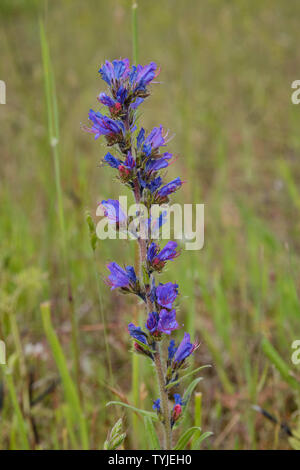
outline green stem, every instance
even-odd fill
[[[162,412],[163,416],[164,438],[164,450],[172,450],[172,431],[171,426],[169,406],[168,399],[168,395],[165,388],[165,382],[164,373],[161,360],[162,354],[161,355],[160,344],[157,351],[155,354],[154,359],[157,375],[159,385],[161,404]]]
[[[132,0],[132,39],[133,57],[133,61],[136,65],[138,61],[138,29],[137,12],[138,4],[137,0]]]
[[[132,384],[133,402],[136,407],[139,407],[139,387],[140,363],[139,365],[140,359],[138,355],[133,354],[132,359]],[[137,16],[137,0],[132,0],[132,59],[134,64],[137,65],[138,59],[138,39]],[[136,244],[135,249],[135,261],[136,272],[138,272],[140,268],[140,255],[139,248]],[[133,417],[133,425],[134,435],[137,436],[139,435],[138,430],[138,420],[136,414]]]

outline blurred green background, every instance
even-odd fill
[[[300,107],[291,103],[291,82],[300,78],[299,31],[300,3],[295,0],[185,0],[138,0],[139,63],[154,61],[161,67],[160,84],[153,87],[153,95],[143,106],[143,123],[148,128],[160,124],[175,134],[168,147],[178,158],[170,170],[170,177],[180,175],[187,182],[175,198],[178,203],[205,203],[205,247],[200,251],[184,251],[164,277],[179,282],[181,297],[180,319],[202,344],[195,355],[196,365],[211,364],[197,390],[203,393],[202,427],[215,433],[202,447],[214,449],[250,449],[291,448],[287,436],[250,407],[258,404],[295,429],[299,426],[300,367],[291,363],[291,342],[300,337],[299,277],[300,234],[299,213],[300,204],[299,125]],[[81,131],[81,125],[87,123],[88,109],[97,107],[96,95],[105,88],[97,71],[104,60],[132,56],[131,1],[79,0],[48,1],[0,0],[0,79],[7,83],[7,105],[0,105],[1,144],[0,229],[0,338],[6,341],[8,366],[0,366],[0,448],[77,448],[80,444],[64,394],[65,383],[58,383],[58,372],[42,321],[40,302],[51,301],[52,320],[71,374],[74,368],[66,271],[62,261],[62,240],[59,222],[52,149],[49,144],[46,100],[40,38],[39,17],[44,21],[56,87],[59,118],[59,155],[74,309],[79,331],[81,403],[91,448],[102,449],[107,433],[118,417],[125,416],[124,428],[128,433],[124,448],[148,448],[143,423],[115,407],[105,408],[105,403],[112,399],[138,400],[141,408],[150,409],[156,394],[152,368],[140,359],[139,391],[132,397],[130,341],[125,326],[136,314],[136,306],[131,298],[110,292],[102,282],[107,261],[131,264],[134,253],[133,242],[101,241],[96,250],[96,267],[103,309],[108,323],[108,340],[114,378],[113,383],[108,379],[102,321],[85,211],[89,209],[93,218],[99,201],[119,195],[119,185],[113,181],[112,172],[98,166],[105,153],[105,145]],[[193,402],[188,420],[194,423]],[[270,342],[279,356],[270,351]],[[270,341],[262,347],[263,337]]]

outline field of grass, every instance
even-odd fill
[[[300,367],[291,362],[291,343],[300,337],[300,218],[300,125],[300,107],[291,103],[291,82],[300,78],[299,29],[300,4],[295,0],[154,0],[138,0],[138,53],[141,64],[154,60],[161,68],[160,81],[142,110],[146,127],[161,124],[175,134],[168,148],[179,158],[170,168],[171,177],[181,176],[187,182],[175,198],[178,203],[205,203],[205,245],[201,251],[183,251],[167,274],[169,280],[179,282],[181,297],[180,319],[201,343],[194,360],[196,365],[210,364],[196,390],[202,393],[202,429],[214,432],[201,448],[216,449],[289,449],[299,444],[251,407],[255,403],[295,430],[300,430]],[[104,407],[109,400],[123,400],[149,410],[157,393],[150,365],[139,358],[139,378],[133,381],[130,342],[125,325],[137,315],[135,302],[129,297],[110,292],[103,282],[108,260],[131,264],[135,243],[109,240],[99,242],[94,258],[85,214],[88,209],[95,221],[98,201],[119,196],[119,187],[100,164],[105,148],[80,129],[103,86],[97,71],[104,60],[132,56],[131,25],[131,0],[77,0],[0,0],[0,79],[6,81],[7,105],[0,105],[1,145],[0,226],[0,338],[6,342],[7,365],[0,365],[0,449],[67,449],[82,448],[101,449],[111,427],[122,415],[126,449],[148,448],[143,421],[118,407]],[[188,420],[191,425],[199,418],[191,401]],[[53,112],[53,129],[48,127],[49,110]],[[107,349],[105,343],[103,317],[107,323]],[[79,365],[74,349],[77,330]],[[106,362],[108,349],[112,375]],[[57,186],[58,168],[59,163],[61,184]]]

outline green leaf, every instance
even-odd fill
[[[155,413],[140,409],[130,405],[123,402],[115,401],[111,401],[106,404],[106,406],[115,405],[123,406],[124,407],[130,409],[136,413],[142,415],[142,416],[146,416],[150,418],[154,421],[157,421],[158,419],[156,414]]]
[[[208,431],[208,432],[203,433],[197,440],[193,446],[193,450],[199,450],[201,444],[204,440],[212,435],[213,435],[213,433]]]
[[[201,430],[201,428],[199,427],[191,427],[180,436],[175,447],[174,446],[174,450],[184,450],[192,437],[196,432],[200,434]]]
[[[192,394],[194,390],[198,384],[202,379],[201,377],[199,378],[197,378],[192,382],[191,383],[186,390],[183,396],[183,400],[185,404],[183,408],[183,414],[187,408],[188,405]]]
[[[212,367],[209,365],[205,365],[193,370],[181,377],[177,380],[168,384],[165,388],[168,389],[176,385],[180,382],[184,380],[192,375],[193,375],[203,369],[208,367]]]
[[[144,420],[145,427],[147,438],[149,439],[150,447],[151,450],[159,450],[161,449],[158,437],[156,433],[155,427],[154,427],[152,419],[146,416],[145,415]]]
[[[152,353],[153,353],[153,350],[146,344],[140,341],[135,338],[134,337],[134,342],[137,343],[146,350]]]

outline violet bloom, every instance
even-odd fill
[[[107,283],[111,288],[111,290],[118,288],[127,288],[135,285],[136,281],[136,276],[133,267],[129,266],[126,267],[124,271],[116,262],[110,262],[107,266],[111,274],[108,276]]]
[[[104,200],[100,203],[104,210],[104,215],[107,217],[110,224],[121,224],[125,222],[126,222],[127,218],[122,209],[118,200],[109,199],[106,201]]]
[[[129,151],[126,158],[124,162],[120,162],[120,164],[118,168],[121,180],[124,182],[126,182],[130,179],[132,175],[132,171],[136,165],[136,163],[130,151]]]
[[[170,309],[172,308],[172,305],[178,295],[178,285],[171,282],[167,282],[169,283],[163,284],[160,283],[157,287],[155,292],[156,296],[157,303],[163,307]]]
[[[179,405],[183,406],[184,404],[183,400],[180,394],[177,393],[173,395],[175,401],[175,405]]]
[[[159,271],[166,265],[166,261],[175,259],[180,253],[176,251],[177,243],[173,241],[169,241],[159,253],[159,246],[153,242],[148,249],[147,256],[148,261],[151,266]]]
[[[149,159],[147,162],[145,166],[145,171],[149,173],[151,172],[155,172],[167,167],[168,167],[169,163],[169,161],[172,157],[172,154],[168,154],[167,151],[162,158],[154,159]]]
[[[161,411],[160,404],[160,399],[156,399],[158,400],[153,401],[153,407],[152,405],[153,410],[157,410],[157,412],[160,412]]]
[[[147,335],[142,331],[141,327],[137,326],[136,327],[133,323],[129,323],[131,324],[128,324],[128,329],[130,336],[139,341],[145,344],[147,344]]]
[[[116,158],[110,153],[109,152],[105,155],[104,160],[105,162],[109,164],[112,168],[119,168],[122,162],[120,159]]]
[[[159,316],[157,312],[150,312],[147,319],[146,325],[145,325],[151,334],[153,334],[156,332],[158,323],[159,321]]]
[[[158,66],[153,62],[152,62],[144,66],[140,65],[136,66],[132,66],[132,69],[130,73],[129,80],[134,93],[136,93],[140,91],[145,92],[147,87],[150,83],[157,75],[156,71]]]
[[[87,132],[95,134],[95,140],[99,138],[102,135],[109,137],[115,137],[119,135],[125,131],[124,125],[122,121],[114,120],[106,116],[101,114],[100,112],[96,112],[91,109],[89,113],[89,118],[92,123],[92,127],[90,128],[86,127],[84,128]]]
[[[175,341],[172,339],[169,344],[168,349],[168,361],[171,362],[177,350],[177,347],[175,345]]]
[[[123,82],[128,77],[130,69],[129,68],[129,59],[125,59],[121,60],[115,60],[111,62],[107,61],[105,63],[99,70],[99,72],[103,80],[110,86],[114,85],[118,82]]]
[[[177,349],[177,350],[174,357],[174,363],[180,363],[183,361],[193,353],[196,348],[196,344],[192,344],[190,341],[190,336],[188,333],[184,333],[184,337]]]
[[[167,334],[171,334],[172,331],[177,330],[179,326],[176,320],[176,313],[175,309],[174,309],[170,311],[163,309],[160,312],[159,317],[159,321],[157,327],[157,331]]]
[[[157,199],[163,200],[168,198],[168,196],[178,190],[182,185],[183,184],[179,176],[177,178],[170,182],[165,185],[161,188],[159,190],[157,193]]]
[[[110,108],[114,107],[115,105],[115,100],[113,100],[110,96],[105,93],[100,93],[97,99],[98,99],[99,103],[100,102],[104,105]]]

